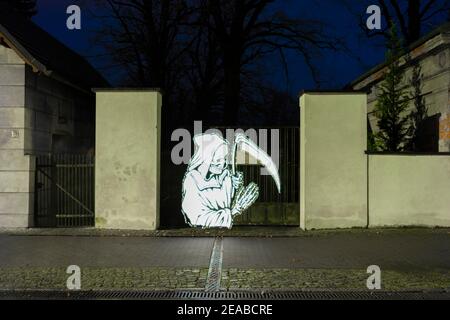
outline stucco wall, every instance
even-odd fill
[[[370,155],[369,160],[369,201],[370,227],[389,226],[433,226],[450,227],[450,156],[428,156]]]
[[[159,227],[159,200],[160,148],[161,96],[158,92],[144,91],[97,91],[96,120],[96,228],[119,229],[154,230]]]
[[[30,67],[26,67],[26,78],[25,99],[26,111],[27,115],[26,120],[28,138],[25,147],[27,153],[34,154],[61,153],[84,153],[94,146],[94,132],[95,110],[94,106],[95,100],[94,96],[91,92],[79,90],[54,79],[41,74],[37,74],[32,71]]]
[[[367,128],[366,113],[367,98],[365,94],[328,93],[306,93],[301,96],[301,165],[300,176],[301,228],[309,229],[363,227],[367,225],[367,160],[365,152],[367,145]]]
[[[0,227],[28,227],[32,218],[33,202],[33,186],[30,182],[34,174],[34,160],[29,156],[25,155],[24,150],[26,142],[27,128],[26,123],[25,92],[25,64],[17,54],[12,50],[0,45]]]
[[[12,49],[0,45],[0,227],[27,227],[32,226],[34,210],[35,154],[48,154],[52,152],[87,152],[94,144],[94,97],[92,93],[81,91],[57,80],[41,74],[34,73]]]

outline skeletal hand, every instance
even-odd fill
[[[259,189],[257,185],[253,183],[249,184],[245,189],[243,188],[239,190],[237,194],[235,200],[236,198],[235,204],[232,210],[232,215],[235,216],[239,215],[250,207],[255,203],[259,196]]]
[[[232,176],[232,179],[233,189],[237,191],[238,190],[243,186],[244,182],[244,178],[243,173],[239,172],[237,172],[235,176]]]

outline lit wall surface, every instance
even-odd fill
[[[160,149],[161,109],[161,96],[158,92],[142,90],[138,91],[129,91],[117,90],[103,91],[96,91],[97,100],[96,111],[96,189],[96,228],[115,229],[154,230],[159,227]]]
[[[367,226],[367,157],[365,153],[367,146],[367,98],[365,94],[353,93],[304,93],[300,99],[301,111],[301,155],[300,186],[301,228],[306,230],[317,229],[363,227]]]
[[[450,227],[450,156],[425,156],[371,155],[369,159],[369,198],[370,226],[432,226]]]
[[[25,104],[25,64],[13,50],[0,45],[0,227],[11,228],[27,228],[32,220],[33,206],[33,185],[34,167],[31,157],[25,155],[26,136],[25,132],[27,110]]]

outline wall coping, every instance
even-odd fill
[[[125,88],[91,88],[92,92],[96,93],[105,92],[155,92],[162,93],[162,90],[159,88],[129,88],[123,87]]]
[[[346,89],[340,90],[327,90],[318,89],[316,90],[303,90],[297,95],[301,98],[304,95],[354,95],[367,95],[367,91],[363,90]]]
[[[430,152],[373,152],[365,151],[365,154],[369,156],[373,155],[376,156],[450,156],[450,152],[440,152],[436,153]]]

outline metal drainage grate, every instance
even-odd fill
[[[205,291],[209,292],[220,291],[221,279],[222,271],[223,249],[223,239],[219,237],[215,239],[214,245],[211,256],[209,270],[206,282]]]
[[[8,300],[12,299],[27,300],[136,300],[450,300],[450,292],[446,291],[412,292],[389,292],[379,291],[373,292],[359,291],[346,291],[334,292],[330,291],[272,292],[258,292],[246,291],[224,292],[186,291],[76,291],[72,292],[62,291],[0,291],[0,300]]]

